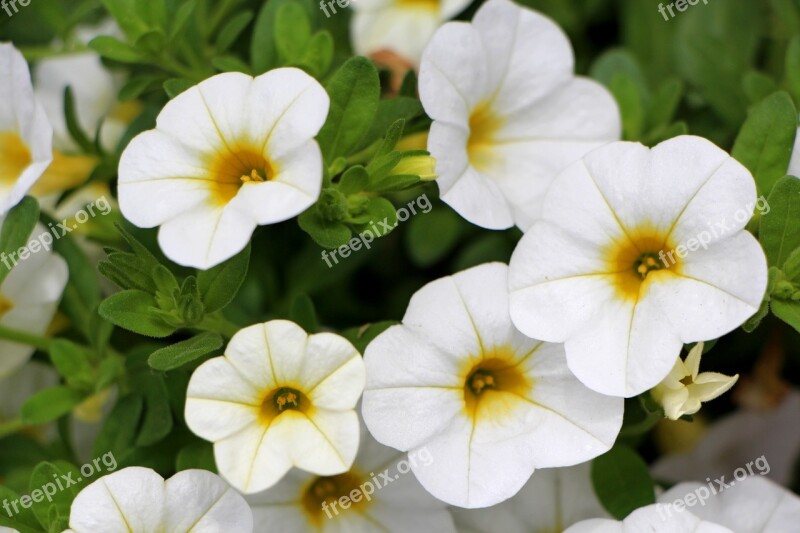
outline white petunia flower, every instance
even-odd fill
[[[447,503],[470,508],[490,506],[516,495],[536,468],[576,465],[602,454],[612,446],[622,424],[623,399],[603,396],[584,387],[568,370],[562,346],[527,338],[513,327],[508,313],[507,266],[499,263],[485,264],[430,283],[413,295],[401,325],[393,326],[377,337],[366,349],[367,382],[362,409],[366,425],[377,441],[412,454],[426,448],[433,458],[430,464],[412,464],[412,470],[426,490]]]
[[[56,310],[68,278],[68,269],[66,263],[61,257],[42,247],[35,251],[30,247],[24,257],[14,254],[10,256],[0,253],[0,269],[11,268],[10,272],[0,286],[0,326],[35,335],[42,335],[46,332]],[[0,377],[12,374],[29,360],[34,351],[34,347],[5,340],[0,340]],[[48,232],[43,226],[37,224],[32,238]]]
[[[386,50],[390,50],[405,58],[413,64],[418,65],[424,49],[437,29],[446,21],[457,15],[470,4],[472,0],[352,0],[351,6],[354,12],[351,23],[351,31],[353,46],[356,54],[365,56]]]
[[[609,519],[593,519],[580,522],[565,530],[564,533],[701,533],[733,533],[733,531],[720,525],[702,520],[688,511],[664,504],[654,504],[635,510],[623,521],[616,521]]]
[[[495,533],[499,531],[506,533],[547,533],[562,532],[565,528],[582,520],[609,517],[608,513],[603,509],[594,492],[590,476],[590,462],[571,467],[540,469],[513,498],[490,508],[482,509],[452,509],[459,533]]]
[[[28,65],[21,53],[12,44],[0,43],[0,217],[17,204],[45,171],[52,161],[52,128],[42,106],[34,97]]]
[[[565,344],[569,367],[584,384],[600,393],[631,397],[655,386],[669,373],[683,344],[720,337],[738,326],[758,310],[766,289],[767,267],[763,250],[753,236],[743,229],[751,217],[757,192],[751,174],[740,164],[706,139],[682,135],[649,149],[638,143],[617,142],[598,149],[564,171],[548,191],[542,218],[521,239],[510,262],[511,316],[516,326],[527,335]]]
[[[746,477],[742,479],[726,479],[722,480],[728,487],[721,490],[716,480],[708,484],[694,483],[682,483],[673,487],[659,498],[660,502],[671,503],[675,501],[696,502],[688,509],[702,519],[711,521],[733,529],[738,533],[784,533],[797,531],[800,523],[800,497],[788,490],[765,478],[759,477]],[[702,496],[703,500],[702,505],[698,504]]]
[[[149,468],[129,467],[99,479],[82,490],[72,503],[68,532],[77,533],[250,533],[254,530],[252,513],[244,498],[213,473],[202,470],[185,470],[165,481],[159,474]]]
[[[256,523],[256,533],[279,531],[286,533],[302,533],[313,532],[326,533],[345,532],[349,533],[379,531],[397,532],[404,531],[455,533],[454,521],[445,504],[431,497],[408,471],[411,461],[425,462],[431,458],[424,453],[411,459],[397,451],[379,444],[362,428],[361,446],[352,468],[347,472],[333,476],[315,476],[294,469],[273,488],[247,498],[253,510]]]
[[[364,387],[365,371],[362,357],[345,338],[330,333],[308,334],[296,324],[283,320],[275,320],[241,329],[231,340],[223,356],[208,360],[194,372],[188,386],[185,416],[189,428],[199,436],[214,443],[216,463],[221,475],[243,493],[261,492],[277,483],[293,466],[320,475],[335,475],[345,472],[351,467],[359,446],[359,422],[355,407]]]
[[[620,138],[621,126],[618,108],[612,96],[603,86],[589,79],[575,76],[573,51],[566,36],[554,22],[538,13],[522,8],[507,0],[490,0],[479,9],[471,24],[459,22],[448,23],[436,32],[422,59],[419,78],[420,98],[427,113],[434,121],[430,131],[428,149],[437,160],[438,181],[442,199],[467,220],[484,228],[503,229],[515,224],[525,231],[540,214],[543,194],[559,172],[592,149]]]
[[[679,357],[671,371],[664,380],[652,389],[652,395],[664,408],[666,417],[675,421],[685,415],[692,415],[699,411],[702,403],[707,402],[720,396],[732,388],[738,379],[738,374],[732,377],[712,372],[699,372],[704,343],[700,341],[692,348],[684,361]]]
[[[167,104],[158,116],[156,129],[142,133],[131,142],[122,155],[119,170],[119,202],[123,216],[139,227],[160,227],[159,242],[165,254],[178,264],[206,269],[224,261],[244,249],[256,226],[284,221],[304,211],[318,199],[322,181],[322,156],[318,145],[313,138],[326,120],[330,99],[320,84],[299,69],[280,68],[255,78],[239,73],[219,74],[182,93]]]
[[[723,475],[730,476],[735,469],[753,460],[758,474],[763,475],[782,485],[787,485],[791,482],[795,463],[800,452],[800,425],[796,422],[800,409],[800,391],[792,390],[776,408],[770,410],[743,408],[721,418],[710,426],[707,432],[692,450],[686,453],[661,456],[650,469],[656,478],[673,483],[692,480],[701,481],[707,478],[716,479]]]

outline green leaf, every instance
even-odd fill
[[[141,0],[102,0],[103,4],[125,33],[131,40],[135,40],[150,29],[147,19],[142,17],[142,11]]]
[[[289,315],[289,319],[301,326],[307,333],[315,333],[319,328],[313,300],[306,294],[301,294],[295,298],[292,304]]]
[[[175,98],[175,97],[195,85],[189,80],[178,78],[174,78],[164,82],[163,86],[166,93],[170,99]]]
[[[305,232],[309,234],[316,243],[325,248],[332,249],[347,244],[352,235],[352,231],[348,226],[341,222],[335,221],[330,221],[323,218],[316,207],[312,207],[301,214],[298,218],[298,224]]]
[[[615,519],[622,520],[635,509],[655,503],[654,484],[646,464],[635,451],[625,445],[616,445],[611,450],[592,461],[591,476],[595,493],[603,506]]]
[[[297,62],[301,66],[305,68],[309,73],[318,78],[322,77],[326,73],[330,67],[334,52],[334,39],[330,32],[326,31],[321,31],[313,35],[307,45],[304,52]]]
[[[204,307],[206,313],[212,313],[226,307],[236,296],[247,274],[249,265],[251,248],[249,244],[245,249],[230,259],[210,269],[198,272],[197,283]]]
[[[21,417],[24,424],[31,425],[37,425],[55,420],[67,414],[84,399],[84,395],[74,390],[64,386],[57,386],[51,388],[45,389],[37,393],[28,399],[23,405],[21,411]]]
[[[331,99],[330,110],[326,122],[317,137],[326,162],[332,162],[336,157],[349,155],[372,125],[378,106],[380,87],[378,73],[371,61],[362,57],[354,57],[347,61],[336,73],[326,87]]]
[[[798,332],[800,332],[800,301],[793,301],[772,299],[770,303],[770,307],[774,315],[794,328]]]
[[[311,25],[306,11],[297,3],[286,3],[279,7],[275,18],[274,33],[275,43],[280,59],[287,63],[293,63],[299,58],[309,44],[311,37]]]
[[[369,182],[369,174],[363,166],[359,165],[355,165],[346,170],[339,181],[338,188],[342,194],[347,196],[361,192],[365,190]]]
[[[71,504],[82,488],[88,484],[86,479],[82,477],[80,471],[73,465],[64,461],[39,463],[34,469],[30,478],[29,493],[33,500],[32,510],[42,525],[49,531],[60,532],[69,527]]]
[[[791,40],[787,49],[785,61],[785,78],[789,91],[794,98],[795,102],[800,102],[800,36],[795,35]]]
[[[424,268],[434,265],[452,251],[458,243],[462,227],[460,219],[456,213],[449,209],[437,209],[422,217],[416,217],[411,220],[406,235],[406,248],[413,263],[417,266]]]
[[[156,76],[137,76],[130,79],[122,88],[119,93],[119,100],[123,102],[135,100],[157,83],[163,78]]]
[[[369,146],[374,142],[387,134],[387,131],[399,120],[403,119],[406,123],[423,114],[423,109],[419,100],[414,98],[399,96],[395,98],[380,100],[374,120],[368,131],[360,141],[357,146],[356,151],[363,149]]]
[[[395,321],[382,321],[380,322],[366,324],[360,327],[347,329],[341,332],[342,336],[348,339],[362,355],[365,351],[367,346],[380,334],[390,327],[399,323]]]
[[[640,138],[644,129],[645,111],[642,94],[636,83],[627,73],[621,72],[615,74],[609,86],[610,90],[614,96],[619,106],[622,117],[623,133],[624,139],[631,140],[636,140]]]
[[[753,70],[746,73],[742,81],[744,91],[751,103],[755,103],[760,102],[778,90],[776,82],[769,76],[758,71]]]
[[[184,29],[193,15],[199,0],[187,0],[181,4],[176,12],[171,24],[169,35],[170,40],[174,40]]]
[[[139,290],[125,290],[111,296],[102,302],[99,308],[99,314],[117,326],[142,335],[159,338],[171,335],[177,329],[165,322],[158,314],[158,306],[153,295]]]
[[[84,152],[91,153],[95,152],[95,146],[82,129],[79,124],[73,92],[71,86],[67,86],[64,90],[64,112],[66,124],[69,133],[72,138],[81,148]]]
[[[371,232],[374,237],[381,237],[389,233],[396,228],[399,223],[396,209],[390,201],[382,197],[371,197],[366,206],[367,222],[358,226],[354,229],[359,233]]]
[[[167,371],[176,369],[181,367],[220,348],[223,344],[223,339],[219,334],[212,332],[205,332],[196,336],[164,348],[159,349],[153,352],[148,359],[148,363],[153,369],[161,371]]]
[[[221,72],[240,72],[250,75],[251,71],[250,67],[240,59],[234,56],[228,55],[218,56],[212,58],[211,63],[214,68]]]
[[[654,130],[668,127],[672,120],[684,94],[684,85],[682,81],[677,79],[672,79],[663,83],[652,99],[648,109],[646,122],[649,130]]]
[[[784,92],[776,92],[752,108],[750,113],[741,129],[733,147],[732,156],[750,170],[755,179],[761,194],[769,194],[777,180],[785,174],[790,160],[797,128],[797,111],[790,96]]]
[[[106,453],[110,452],[119,460],[133,447],[143,409],[144,402],[142,396],[137,394],[130,394],[120,398],[105,421],[95,441],[92,454],[97,458]]]
[[[171,431],[173,427],[173,421],[167,389],[163,377],[156,375],[147,375],[146,379],[135,380],[136,390],[144,396],[144,414],[141,426],[135,444],[139,446],[150,446],[164,439]]]
[[[759,239],[766,252],[769,265],[781,268],[786,260],[793,251],[800,246],[800,179],[791,176],[787,176],[780,179],[775,185],[768,197],[769,211],[763,215],[760,222]]]
[[[83,388],[90,391],[93,386],[93,376],[94,372],[90,360],[90,356],[84,348],[70,341],[63,339],[55,339],[51,344],[49,352],[50,358],[54,366],[60,375],[64,377],[69,385],[74,388]]]
[[[129,45],[120,41],[116,38],[111,36],[99,36],[89,42],[89,46],[103,57],[108,59],[125,63],[140,63],[144,61],[143,57],[136,49]]]
[[[14,513],[13,517],[9,517],[7,512],[4,509],[0,514],[0,526],[10,527],[15,529],[21,533],[40,533],[43,531],[40,523],[37,519],[31,508],[25,508],[19,506],[19,513]],[[20,495],[5,486],[0,485],[0,502],[8,501],[10,502],[19,500]],[[7,446],[4,440],[4,452],[6,452],[5,446]]]
[[[39,204],[35,198],[29,196],[24,198],[9,211],[0,226],[0,255],[3,265],[0,269],[0,283],[2,283],[18,261],[23,260],[20,256],[26,253],[23,248],[29,253],[28,246],[29,240],[39,219]]]
[[[229,49],[234,43],[239,36],[251,22],[254,15],[252,11],[242,11],[229,20],[220,31],[217,37],[216,44],[216,52],[223,52]]]
[[[281,65],[275,41],[276,22],[278,11],[285,5],[299,4],[306,9],[310,18],[312,14],[311,10],[315,8],[308,2],[299,2],[295,0],[268,0],[264,5],[257,17],[254,27],[250,50],[254,74],[260,74]]]
[[[791,281],[800,281],[800,247],[798,247],[787,257],[782,266],[783,271],[787,279]]]

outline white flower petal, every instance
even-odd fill
[[[376,11],[365,11],[357,8],[351,23],[352,46],[357,55],[367,55],[385,50],[391,50],[414,64],[418,64],[425,48],[442,20],[437,11],[426,6],[414,7],[404,7],[400,5],[390,5]],[[359,6],[360,0],[355,0],[350,6]]]
[[[564,533],[640,533],[644,532],[653,533],[734,533],[729,529],[717,524],[702,520],[690,512],[683,509],[677,509],[665,504],[653,504],[633,511],[624,521],[619,522],[607,519],[593,519],[578,523],[567,529]]]
[[[208,269],[229,259],[245,248],[257,224],[251,217],[232,206],[232,205],[211,209],[201,206],[185,212],[163,223],[158,234],[158,242],[165,255],[177,264],[202,269]]]
[[[253,530],[253,515],[246,501],[220,478],[210,472],[201,470],[186,470],[175,475],[166,482],[166,500],[165,504],[166,524],[165,530],[176,533],[181,532],[202,533],[249,532]]]
[[[469,113],[488,95],[486,65],[487,61],[479,35],[472,25],[461,22],[449,22],[439,29],[424,52],[420,68],[419,83],[420,98],[427,113],[432,119],[467,129]]]
[[[130,467],[106,476],[94,482],[80,492],[72,504],[69,523],[72,530],[78,533],[95,533],[101,531],[105,533],[129,533],[133,531],[140,533],[156,533],[164,528],[165,520],[165,508],[166,492],[163,478],[151,469],[139,467]]]
[[[673,487],[658,499],[663,502],[672,502],[692,494],[699,495],[708,492],[703,505],[695,505],[690,507],[691,512],[704,519],[732,528],[738,533],[782,533],[795,530],[800,518],[800,498],[784,488],[766,479],[758,477],[747,477],[742,480],[728,480],[729,487],[712,496],[708,486],[697,483],[682,483]]]
[[[552,20],[534,11],[522,8],[509,0],[491,0],[483,5],[474,16],[473,24],[486,51],[488,85],[499,90],[493,95],[498,107],[509,112],[519,109],[557,89],[570,80],[573,74],[574,60],[572,48],[566,35]]]

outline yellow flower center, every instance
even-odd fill
[[[317,477],[308,484],[303,492],[302,501],[303,508],[311,523],[318,526],[325,520],[332,519],[343,513],[356,511],[362,513],[372,500],[367,500],[360,487],[367,479],[353,470],[345,473],[333,476]],[[349,504],[347,509],[341,508],[339,500],[345,496]]]
[[[506,346],[487,351],[479,361],[471,363],[465,375],[464,388],[465,409],[468,415],[475,419],[483,413],[494,417],[503,416],[513,410],[520,400],[525,401],[531,386],[531,379],[524,374],[520,358],[516,357],[511,348]]]
[[[0,296],[0,319],[7,313],[14,308],[14,302],[1,293]]]
[[[13,184],[33,161],[32,155],[30,150],[26,144],[18,134],[14,132],[0,132],[0,183],[9,185]]]
[[[259,418],[264,425],[268,425],[276,418],[283,413],[295,411],[301,413],[307,413],[311,407],[311,404],[307,397],[296,388],[288,387],[281,387],[267,393],[262,399],[260,407]]]
[[[679,273],[681,265],[681,259],[665,232],[648,226],[643,226],[627,232],[617,241],[613,242],[607,248],[604,254],[607,265],[607,270],[612,278],[617,293],[621,298],[634,301],[638,300],[641,288],[645,283],[653,281],[669,272]]]
[[[496,156],[494,152],[497,131],[502,127],[503,120],[494,113],[488,103],[482,103],[475,107],[469,118],[469,126],[470,132],[467,144],[467,148],[470,164],[479,171],[484,171],[491,166]]]
[[[434,11],[438,11],[440,6],[440,0],[397,0],[398,7],[403,8],[420,8],[429,9]]]
[[[260,183],[272,179],[276,174],[274,166],[270,160],[265,157],[259,149],[243,144],[238,144],[225,151],[214,155],[209,165],[212,196],[213,202],[218,205],[224,205],[234,198],[244,184],[251,183]]]

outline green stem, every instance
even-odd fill
[[[23,344],[29,345],[44,351],[49,351],[51,344],[51,339],[4,327],[5,326],[0,326],[0,338]]]
[[[215,332],[225,337],[230,338],[242,328],[239,326],[229,321],[220,313],[215,313],[210,315],[206,315],[200,323],[196,327],[203,330]]]

